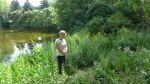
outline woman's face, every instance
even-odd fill
[[[65,38],[65,33],[60,33],[60,38]]]

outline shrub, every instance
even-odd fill
[[[93,76],[93,74],[90,69],[88,72],[82,71],[80,71],[76,74],[72,76],[68,77],[64,83],[67,84],[94,84],[92,83],[97,84],[99,84],[95,82]]]
[[[114,47],[119,47],[119,46],[123,48],[127,47],[128,46],[129,46],[131,50],[135,51],[137,48],[141,48],[144,47],[148,49],[150,48],[149,43],[148,45],[149,41],[150,43],[149,36],[148,37],[149,33],[139,32],[131,31],[125,28],[122,29],[118,31],[120,32],[117,33],[117,37],[112,39],[116,39],[112,41],[114,42],[113,43]],[[143,38],[144,37],[146,38]]]
[[[97,33],[98,32],[104,32],[105,27],[104,18],[102,17],[97,16],[99,17],[93,17],[87,24],[88,27],[90,32],[93,34]]]
[[[110,5],[106,4],[101,1],[95,1],[89,5],[89,9],[87,11],[88,15],[88,19],[93,19],[91,18],[100,16],[101,17],[105,17],[113,14],[114,12],[113,6],[112,8]]]
[[[101,57],[101,60],[95,63],[93,71],[95,81],[98,81],[96,82],[105,84],[109,83],[113,84],[120,83],[144,83],[146,82],[145,77],[146,77],[148,83],[148,79],[149,67],[149,62],[147,58],[149,58],[149,52],[145,52],[145,50],[144,49],[140,49],[135,52],[134,54],[130,54],[120,50],[115,50],[111,49],[113,50],[106,51],[110,53],[102,53]]]
[[[139,23],[143,20],[143,13],[144,15],[143,10],[143,4],[141,3],[144,3],[140,0],[124,0],[120,1],[117,5],[117,9],[123,13],[123,15],[131,20],[132,20],[132,21],[134,24],[135,25]]]
[[[116,32],[123,27],[128,28],[132,27],[132,21],[121,14],[122,13],[117,12],[116,13],[112,15],[108,18],[107,23],[109,25],[108,28],[105,29],[105,33],[106,32],[110,33],[111,32],[115,33]]]
[[[87,24],[87,26],[89,30],[92,34],[94,34],[98,32],[100,32],[108,34],[113,33],[117,33],[118,30],[124,27],[126,28],[130,28],[133,27],[132,22],[131,20],[123,16],[121,13],[117,12],[116,13],[112,15],[109,17],[99,17],[101,16],[93,17]]]

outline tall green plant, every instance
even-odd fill
[[[3,66],[1,63],[0,66],[1,71],[0,74],[1,74],[0,79],[0,83],[12,83],[10,84],[19,83],[26,83],[30,84],[37,83],[54,83],[52,84],[64,83],[62,82],[66,79],[66,75],[65,74],[61,77],[57,75],[57,66],[54,50],[54,43],[47,43],[49,44],[44,44],[43,48],[34,48],[32,52],[32,55],[22,55],[11,64],[6,64],[6,66]]]

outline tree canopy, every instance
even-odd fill
[[[49,7],[49,3],[48,0],[42,0],[41,3],[40,7],[41,9]]]
[[[26,11],[33,9],[32,8],[32,7],[31,3],[27,0],[26,1],[23,6],[23,10]]]
[[[12,0],[10,8],[11,8],[10,11],[15,11],[21,9],[20,2],[19,4],[18,0]]]

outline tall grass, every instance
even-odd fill
[[[1,70],[0,75],[1,73],[0,79],[0,83],[5,84],[39,84],[43,83],[45,84],[47,83],[58,84],[58,82],[60,82],[60,83],[65,79],[65,75],[62,76],[62,78],[58,76],[57,75],[57,66],[55,57],[54,52],[54,45],[53,43],[49,43],[45,45],[46,46],[42,48],[44,49],[34,49],[32,53],[32,55],[28,56],[20,56],[16,61],[11,64],[5,65],[7,66],[2,66],[2,63],[0,68]],[[56,80],[60,80],[60,81],[56,81]]]
[[[38,48],[33,50],[32,55],[26,56],[21,56],[15,61],[11,64],[5,65],[7,66],[2,66],[2,64],[0,64],[0,83],[21,84],[42,84],[40,83],[49,84],[104,84],[121,84],[119,83],[128,84],[128,83],[135,84],[142,84],[144,83],[149,84],[150,82],[150,44],[149,33],[131,31],[124,29],[123,29],[118,32],[117,36],[113,35],[107,36],[105,34],[101,33],[97,33],[96,35],[92,35],[87,31],[81,31],[76,33],[72,35],[68,35],[66,39],[67,41],[68,48],[68,52],[66,61],[65,66],[63,71],[63,75],[58,75],[57,70],[57,63],[55,54],[54,49],[54,44],[53,42],[47,43],[44,45],[42,49]]]
[[[113,50],[107,54],[107,57],[100,57],[102,58],[100,62],[97,62],[95,66],[94,67],[94,75],[95,79],[101,83],[105,83],[110,82],[114,84],[123,83],[132,83],[134,84],[139,83],[141,84],[147,81],[145,81],[145,76],[149,73],[150,67],[149,69],[150,65],[149,58],[150,52],[145,53],[143,50],[144,49],[141,49],[139,50],[133,54],[124,53],[126,52],[120,50],[116,51]]]
[[[91,35],[86,31],[82,31],[68,37],[67,39],[69,46],[68,60],[67,62],[68,66],[65,68],[72,68],[72,67],[77,70],[85,70],[92,66],[94,68],[92,71],[93,76],[91,79],[92,83],[103,84],[109,84],[132,83],[146,83],[148,79],[149,82],[150,61],[150,53],[149,49],[150,47],[150,40],[149,33],[131,31],[124,28],[119,31],[117,35],[105,36],[105,34],[99,33],[93,36]],[[79,76],[74,75],[76,77],[83,77],[76,81],[76,78],[71,78],[74,79],[74,83],[78,82],[79,83],[83,83],[84,79],[84,75],[83,74],[79,74]],[[74,72],[76,71],[71,71],[72,69],[68,70],[66,70],[66,72]],[[90,77],[92,76],[85,74],[86,78]],[[89,80],[87,78],[86,83],[88,80],[88,83],[86,84],[90,84]]]

